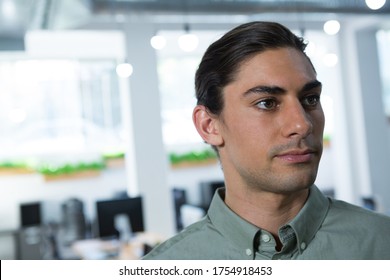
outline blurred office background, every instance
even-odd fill
[[[309,43],[307,51],[324,86],[322,100],[326,116],[325,147],[316,184],[328,195],[390,215],[390,123],[390,2],[383,0],[305,0],[299,1],[277,0],[68,0],[0,0],[0,259],[85,259],[138,258],[155,245],[204,215],[215,189],[223,185],[223,177],[214,153],[202,141],[193,127],[191,115],[195,102],[193,81],[195,70],[206,47],[233,26],[253,20],[279,21],[306,38]]]

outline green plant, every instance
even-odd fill
[[[169,154],[169,158],[172,165],[177,164],[184,162],[188,162],[195,163],[205,161],[212,159],[216,159],[217,157],[216,153],[213,150],[209,149],[204,149],[206,150],[198,151],[194,151],[178,154],[180,153],[173,153],[173,152]]]
[[[102,155],[102,156],[104,160],[117,159],[123,159],[125,157],[125,153],[123,152],[118,152],[114,153],[106,153]]]
[[[44,175],[54,176],[56,175],[73,174],[79,172],[90,170],[97,170],[97,171],[101,170],[105,168],[105,166],[104,162],[93,162],[91,163],[66,164],[59,166],[49,165],[51,164],[45,164],[38,167],[37,170],[40,173]]]
[[[0,162],[0,168],[22,168],[27,166],[23,163],[11,162],[8,161],[4,162]]]

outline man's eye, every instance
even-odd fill
[[[271,99],[265,99],[267,100],[262,100],[257,103],[256,104],[257,107],[261,109],[270,110],[274,109],[275,107],[276,109],[277,103],[275,100]]]
[[[314,107],[318,105],[320,102],[320,96],[318,95],[311,95],[306,97],[305,97],[302,102],[304,106]]]

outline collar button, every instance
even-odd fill
[[[262,234],[261,237],[261,239],[262,241],[267,243],[268,242],[271,240],[270,236],[266,234]]]

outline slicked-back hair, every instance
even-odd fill
[[[265,22],[258,21],[243,24],[233,29],[209,46],[202,59],[196,72],[195,79],[195,87],[197,102],[198,105],[204,105],[211,114],[219,115],[223,108],[223,88],[234,80],[237,72],[242,63],[259,53],[268,50],[286,47],[290,47],[302,52],[307,57],[304,52],[306,45],[303,38],[297,36],[284,26],[275,22]]]

